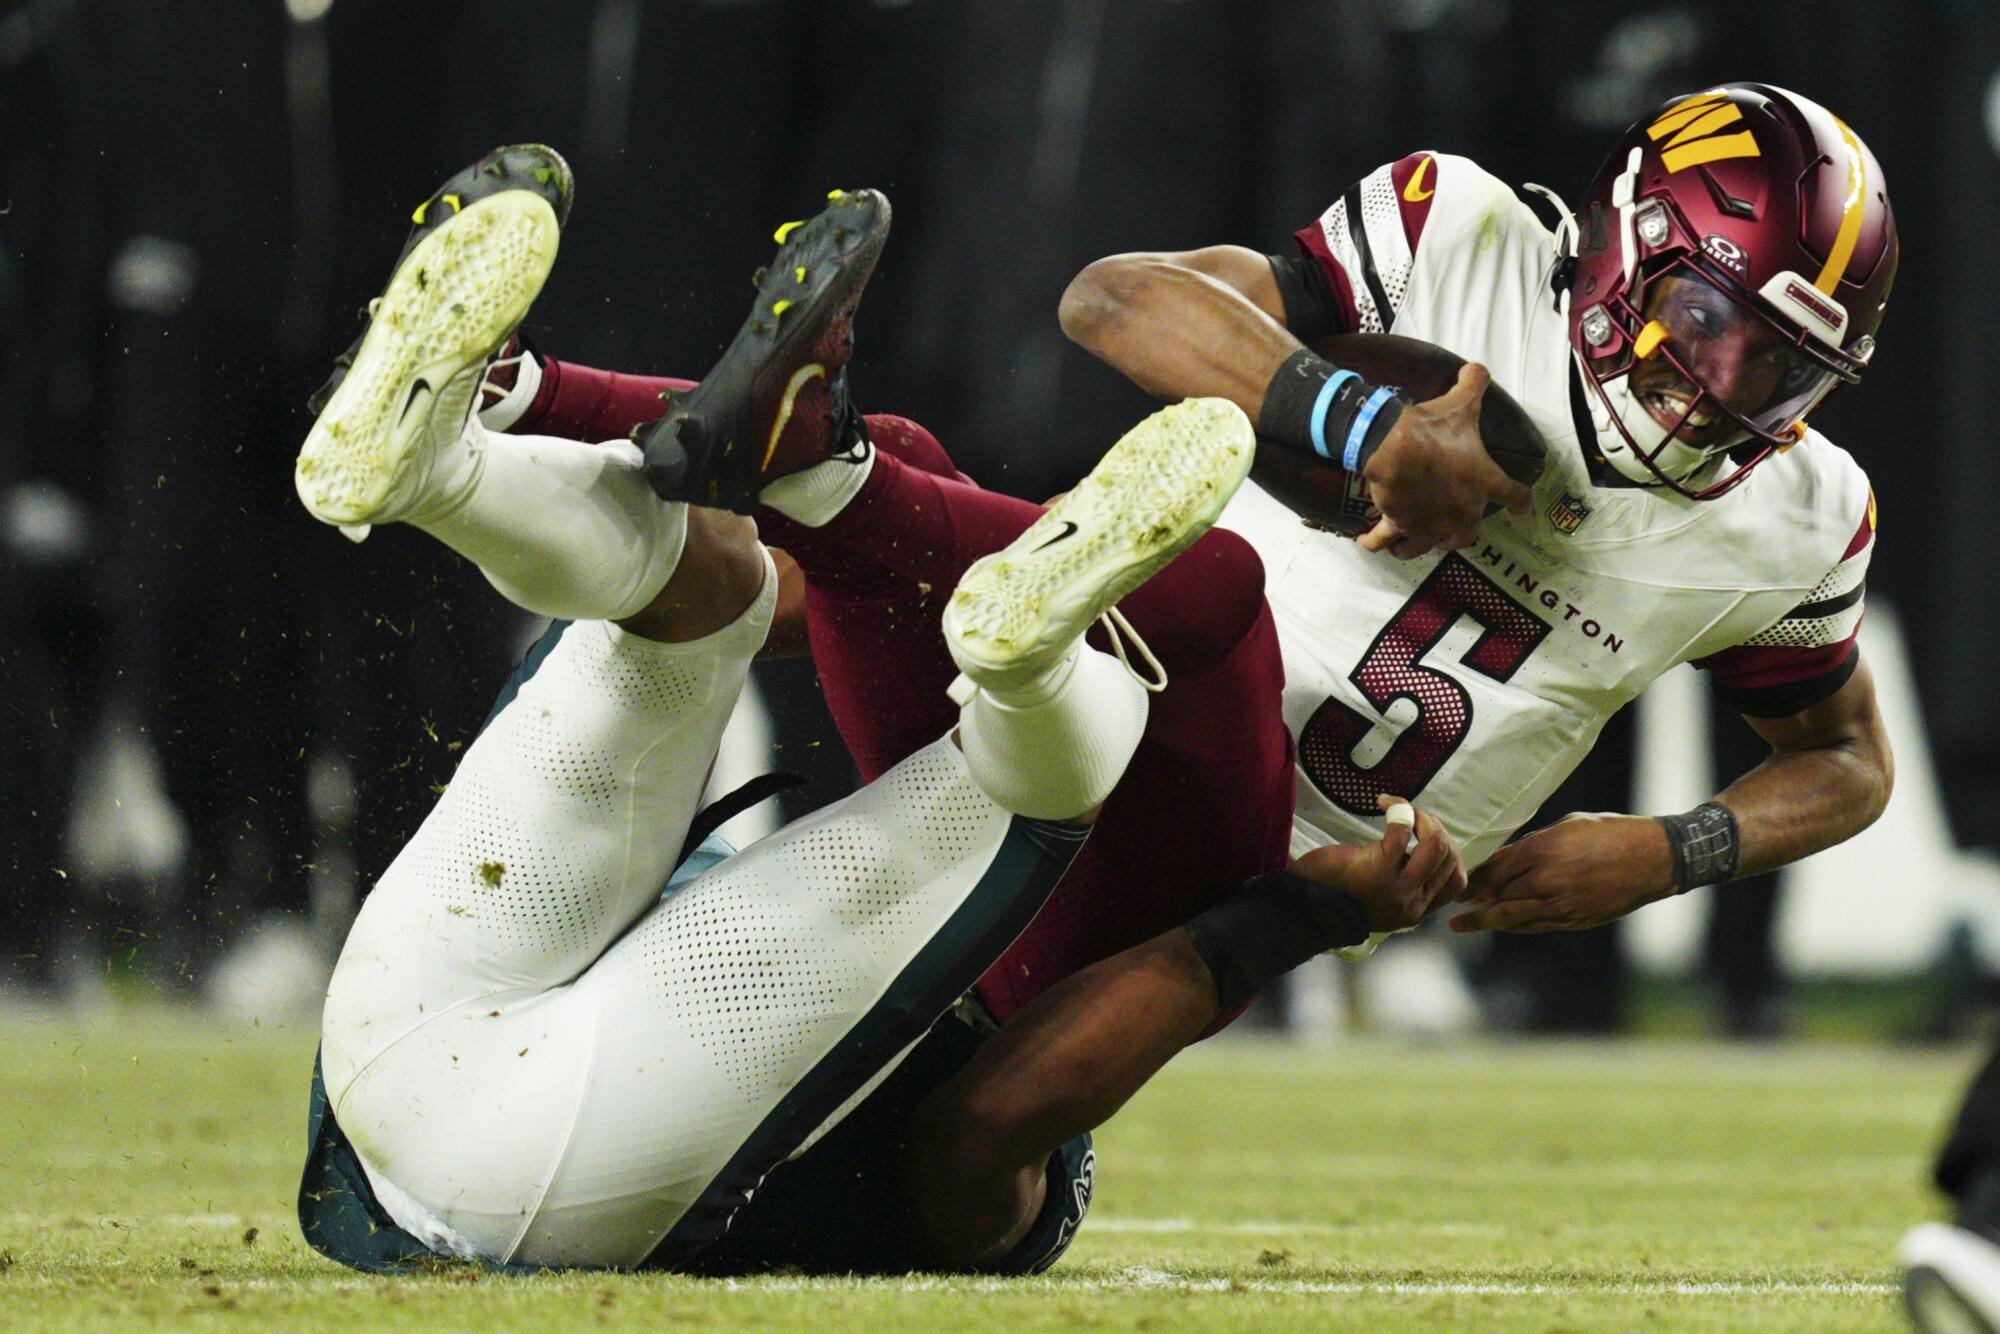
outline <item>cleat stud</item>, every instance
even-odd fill
[[[427,200],[418,205],[411,215],[413,224],[423,225],[431,201]]]
[[[481,166],[482,173],[504,178],[505,172],[498,161],[490,161]]]
[[[774,241],[781,245],[785,243],[790,235],[796,230],[804,225],[804,220],[794,220],[780,225],[773,234]]]
[[[754,271],[751,279],[753,288],[761,288],[767,277],[769,272],[768,266],[760,266]]]
[[[460,196],[456,194],[449,194],[442,196],[443,201],[451,205],[454,213],[462,211],[462,205]]]
[[[828,201],[836,203],[842,201],[847,197],[847,193],[843,190],[837,188],[829,191],[826,197]]]
[[[795,282],[802,285],[806,280],[808,269],[804,266],[799,266],[795,269],[794,276]]]
[[[772,314],[775,318],[781,315],[795,304],[791,299],[783,299],[774,303],[772,310]]]

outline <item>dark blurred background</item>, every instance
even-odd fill
[[[630,370],[698,375],[734,330],[775,223],[810,211],[830,185],[878,185],[896,201],[896,232],[863,312],[856,380],[867,404],[922,419],[987,486],[1035,497],[1057,490],[1147,406],[1137,392],[1063,342],[1053,311],[1067,277],[1100,254],[1231,241],[1277,251],[1360,173],[1420,148],[1469,154],[1506,181],[1538,181],[1574,200],[1617,131],[1666,96],[1730,78],[1777,82],[1824,102],[1855,127],[1885,165],[1905,243],[1902,271],[1870,381],[1816,419],[1872,472],[1884,516],[1870,599],[1895,608],[1951,839],[1975,852],[2000,848],[2000,624],[1986,594],[2000,462],[1988,432],[2000,409],[1982,323],[2000,303],[2000,11],[1987,0],[1844,0],[1579,6],[1554,0],[544,0],[8,0],[0,5],[0,560],[0,958],[11,996],[62,997],[105,975],[195,996],[237,964],[262,985],[300,976],[309,995],[355,896],[417,823],[519,648],[524,629],[477,579],[411,533],[388,530],[358,549],[300,516],[289,479],[307,398],[386,276],[415,201],[490,146],[529,139],[556,144],[578,171],[578,203],[530,336],[553,356]],[[1610,933],[1501,948],[1470,963],[1498,1023],[1602,1030],[1625,1022],[1623,954]],[[1769,890],[1748,890],[1702,948],[1732,1030],[1780,1029]],[[809,805],[834,797],[848,778],[804,664],[786,664],[760,678],[783,764],[814,776]],[[1630,806],[1633,740],[1615,735],[1560,809]]]

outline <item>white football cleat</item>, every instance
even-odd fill
[[[1943,1223],[1926,1223],[1905,1235],[1897,1251],[1904,1268],[1904,1304],[1913,1325],[1925,1334],[1994,1334],[2000,1327],[2000,1247],[1974,1231]]]
[[[1014,703],[1032,700],[1043,688],[1058,686],[1087,628],[1207,531],[1248,474],[1255,452],[1255,432],[1243,411],[1223,398],[1186,399],[1152,414],[1127,432],[1083,479],[1009,545],[976,561],[960,580],[942,616],[949,653],[970,684]],[[962,684],[954,687],[954,698],[971,694]]]
[[[1256,439],[1245,413],[1224,399],[1196,399],[1158,411],[1128,432],[1084,479],[1008,546],[975,562],[961,579],[942,616],[947,645],[962,674],[950,689],[961,709],[958,736],[970,775],[1000,806],[1022,816],[1068,820],[1085,815],[1107,800],[1143,736],[1150,692],[1166,688],[1165,672],[1114,607],[1207,531],[1249,471]],[[1116,657],[1085,648],[1082,636],[1101,616],[1107,620]],[[1153,680],[1142,677],[1127,658],[1127,640],[1152,669]]]
[[[469,203],[415,244],[399,262],[349,368],[316,420],[296,461],[295,482],[299,497],[315,518],[348,529],[414,516],[470,486],[476,465],[468,452],[441,470],[435,465],[463,436],[487,365],[530,309],[553,265],[561,227],[555,210],[541,193],[509,188]]]

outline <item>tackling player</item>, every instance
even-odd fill
[[[1855,639],[1877,516],[1863,470],[1807,422],[1832,391],[1866,371],[1897,265],[1897,235],[1880,166],[1850,126],[1804,96],[1747,82],[1720,86],[1664,104],[1624,134],[1586,192],[1581,212],[1549,231],[1508,187],[1462,156],[1419,152],[1370,172],[1296,235],[1297,254],[1268,256],[1234,246],[1103,258],[1079,273],[1061,302],[1068,335],[1146,388],[1166,396],[1219,395],[1242,405],[1265,437],[1358,468],[1384,518],[1356,543],[1308,526],[1249,484],[1221,521],[1258,547],[1284,647],[1286,718],[1298,741],[1296,850],[1359,837],[1381,791],[1422,795],[1476,868],[1454,929],[1551,930],[1596,926],[1661,897],[1781,866],[1849,838],[1880,815],[1892,784],[1891,754]],[[1607,717],[1680,662],[1702,667],[1773,748],[1770,759],[1691,812],[1670,816],[1576,815],[1503,847],[1589,749]],[[1326,361],[1304,344],[1344,331],[1386,331],[1434,342],[1470,361],[1447,398],[1414,407]],[[1479,447],[1474,413],[1488,373],[1512,393],[1552,447],[1533,493],[1506,478]]]
[[[1386,834],[1253,881],[1228,902],[1033,997],[983,1046],[977,1006],[932,1024],[1009,945],[1084,843],[1083,830],[1171,709],[1118,660],[1080,642],[1100,612],[1151,661],[1137,635],[1220,568],[1256,575],[1227,537],[1201,537],[1248,468],[1252,436],[1240,410],[1211,399],[1155,413],[1047,514],[950,477],[908,422],[894,448],[846,450],[848,324],[887,227],[887,201],[863,191],[789,233],[748,322],[710,377],[666,418],[689,492],[792,514],[802,566],[821,583],[814,636],[911,620],[907,566],[950,572],[945,634],[920,626],[962,675],[943,702],[951,733],[916,745],[860,793],[731,857],[683,858],[700,827],[693,810],[748,662],[778,613],[779,575],[745,520],[653,494],[632,447],[490,432],[474,403],[492,363],[547,276],[571,185],[559,157],[526,145],[489,155],[430,199],[364,334],[343,360],[296,467],[299,492],[312,514],[359,537],[375,522],[409,522],[466,556],[515,604],[560,620],[510,685],[440,802],[364,904],[329,988],[300,1216],[309,1243],[344,1264],[392,1272],[444,1255],[524,1270],[571,1266],[855,1270],[952,1266],[1021,1273],[1050,1264],[1072,1238],[1092,1190],[1088,1133],[1171,1055],[1309,953],[1414,921],[1464,883],[1455,851],[1432,819],[1400,806]],[[1252,734],[1276,702],[1262,677],[1237,690],[1225,670],[1234,641],[1212,635],[1161,650],[1225,673],[1199,692],[1223,745]],[[911,657],[868,664],[881,692],[930,661],[906,630]]]

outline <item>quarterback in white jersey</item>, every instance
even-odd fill
[[[1729,85],[1668,103],[1629,130],[1591,188],[1582,217],[1550,227],[1508,186],[1463,157],[1421,152],[1374,170],[1298,234],[1296,258],[1232,248],[1102,259],[1080,274],[1063,300],[1064,327],[1082,344],[1157,393],[1232,395],[1257,419],[1261,435],[1359,470],[1385,518],[1358,542],[1307,524],[1268,493],[1247,485],[1222,519],[1258,548],[1284,648],[1287,717],[1299,759],[1294,850],[1373,837],[1379,793],[1422,798],[1477,867],[1458,928],[1547,929],[1593,925],[1675,891],[1768,869],[1847,838],[1880,814],[1892,761],[1855,643],[1876,514],[1866,476],[1850,456],[1805,424],[1827,393],[1865,369],[1896,265],[1896,236],[1879,167],[1848,126],[1807,99],[1765,85]],[[1574,818],[1500,850],[1587,753],[1605,722],[1670,666],[1694,661],[1773,746],[1774,757],[1713,801],[1683,816]],[[1305,346],[1342,332],[1391,332],[1431,342],[1473,363],[1444,398],[1411,406]],[[1476,444],[1481,367],[1524,407],[1550,448],[1533,492],[1507,479]]]

